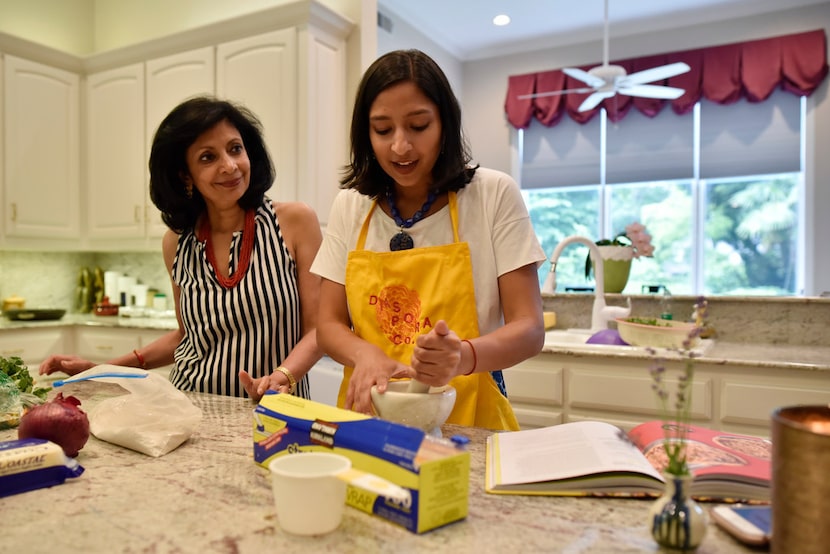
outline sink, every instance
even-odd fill
[[[595,333],[589,329],[553,329],[545,333],[544,351],[565,351],[589,353],[603,353],[608,354],[615,353],[649,355],[648,348],[639,346],[623,345],[595,344],[585,342]],[[703,356],[713,346],[714,341],[710,339],[703,339],[692,351],[698,356]],[[654,348],[658,356],[670,358],[679,356],[675,351],[664,348]]]

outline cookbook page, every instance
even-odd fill
[[[607,423],[588,421],[570,423],[532,430],[500,433],[491,436],[493,485],[506,485],[557,480],[611,472],[631,472],[649,475],[662,482],[660,475],[648,462],[635,445],[631,443],[620,429]]]

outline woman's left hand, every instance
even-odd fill
[[[242,369],[239,373],[239,379],[248,394],[254,401],[258,402],[267,390],[272,390],[286,394],[290,393],[290,386],[285,376],[278,372],[273,373],[265,377],[255,379]]]
[[[441,386],[445,385],[458,374],[458,369],[461,362],[461,340],[454,331],[450,330],[445,321],[439,320],[430,332],[417,337],[411,361],[413,373],[409,376],[421,382],[433,386]]]

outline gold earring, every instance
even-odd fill
[[[190,199],[193,197],[193,187],[191,183],[187,183],[185,186],[185,190],[187,198]]]

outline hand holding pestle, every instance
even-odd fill
[[[429,393],[430,385],[421,382],[415,379],[411,379],[406,392],[413,393]],[[443,337],[448,335],[450,331],[446,323],[442,319],[435,324],[434,331],[436,335]]]

